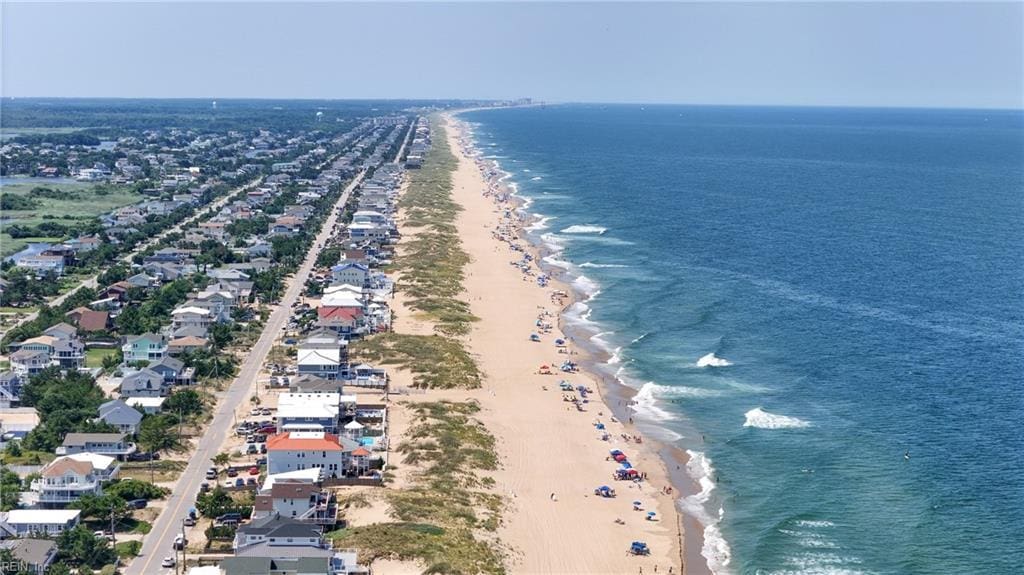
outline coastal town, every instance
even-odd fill
[[[32,572],[188,573],[192,575],[279,573],[417,573],[444,564],[456,572],[607,572],[609,566],[683,572],[670,479],[621,406],[604,405],[600,385],[579,367],[585,356],[559,328],[558,316],[573,300],[571,289],[539,265],[539,253],[519,237],[526,219],[496,166],[476,151],[468,128],[453,115],[419,109],[358,118],[329,138],[317,131],[287,136],[263,129],[214,137],[176,129],[99,144],[119,152],[117,160],[76,162],[72,168],[30,167],[26,158],[50,157],[52,165],[88,156],[94,144],[6,144],[4,183],[18,182],[17,165],[34,188],[17,198],[57,196],[66,182],[135,187],[143,199],[66,228],[60,241],[31,241],[4,259],[3,368],[0,378],[0,551]],[[572,530],[581,518],[607,525],[586,541],[560,541],[560,553],[538,553],[551,544],[522,538],[538,521],[557,531]],[[553,478],[509,458],[508,446],[547,449],[575,469]],[[189,152],[185,162],[177,152],[146,152],[169,137]],[[55,235],[20,223],[4,227],[5,233]],[[213,172],[228,156],[209,149],[231,150],[238,168]],[[539,414],[553,421],[554,429],[527,423]],[[549,431],[564,439],[560,446],[545,443]]]

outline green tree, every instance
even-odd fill
[[[84,526],[79,526],[65,531],[58,536],[56,541],[58,549],[58,559],[72,566],[78,566],[82,565],[97,569],[117,560],[116,554],[110,545],[108,540],[96,536]]]
[[[172,449],[178,447],[178,438],[172,431],[173,423],[169,417],[164,415],[155,415],[144,418],[140,425],[137,440],[138,444],[146,451],[153,454]],[[151,481],[154,481],[155,471],[153,457],[148,461],[151,474]]]
[[[125,499],[115,494],[108,493],[101,495],[86,494],[68,505],[69,508],[80,509],[83,517],[105,521],[109,521],[112,513],[115,521],[122,521],[130,517],[131,512]]]
[[[0,511],[10,511],[18,506],[22,487],[22,483],[18,475],[8,469],[0,468]]]
[[[201,414],[204,408],[204,403],[202,398],[197,390],[184,388],[173,392],[165,401],[163,405],[163,410],[168,413],[178,415],[186,419]]]

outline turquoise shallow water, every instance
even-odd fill
[[[719,573],[1020,573],[1024,568],[1024,300],[1024,117],[1020,112],[571,105],[468,113],[479,148],[506,169],[538,220],[529,234],[553,251],[547,263],[564,268],[590,299],[572,309],[568,318],[613,355],[605,369],[639,390],[638,417],[694,456],[690,471],[703,482],[704,492],[679,503],[710,527],[707,553]]]

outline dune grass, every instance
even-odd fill
[[[458,340],[438,335],[418,335],[387,332],[353,342],[350,346],[350,354],[356,361],[383,364],[408,370],[413,374],[415,387],[427,389],[450,389],[454,388],[473,389],[481,386],[482,375],[475,361]]]
[[[494,438],[474,416],[480,409],[475,402],[438,401],[406,404],[413,414],[413,422],[396,451],[403,456],[403,463],[414,467],[410,488],[387,491],[386,497],[396,521],[349,528],[331,533],[331,539],[341,546],[358,548],[361,554],[371,559],[388,558],[419,561],[426,565],[426,572],[453,574],[501,574],[505,572],[502,549],[493,535],[500,523],[503,502],[499,496],[481,489],[494,481],[480,473],[496,469],[498,464]]]
[[[431,121],[432,145],[420,170],[411,171],[408,187],[398,204],[406,213],[405,226],[415,229],[415,233],[402,242],[404,254],[394,267],[401,273],[401,282],[398,288],[410,296],[409,307],[423,313],[434,322],[436,331],[446,335],[466,335],[469,331],[469,324],[477,319],[469,310],[469,305],[457,297],[463,292],[464,267],[469,261],[469,255],[463,250],[454,221],[461,208],[452,198],[452,175],[457,163],[449,147],[443,125],[435,118]]]

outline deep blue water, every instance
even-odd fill
[[[479,147],[510,173],[532,212],[550,218],[535,226],[534,238],[560,250],[548,260],[569,262],[578,287],[600,294],[573,310],[574,322],[599,335],[594,341],[619,352],[607,369],[640,390],[638,414],[696,457],[692,472],[708,474],[704,494],[680,503],[723,534],[731,557],[719,572],[758,573],[1012,574],[1024,572],[1024,152],[1024,116],[1021,112],[575,105],[468,113]],[[727,361],[729,366],[696,367],[701,358]]]

